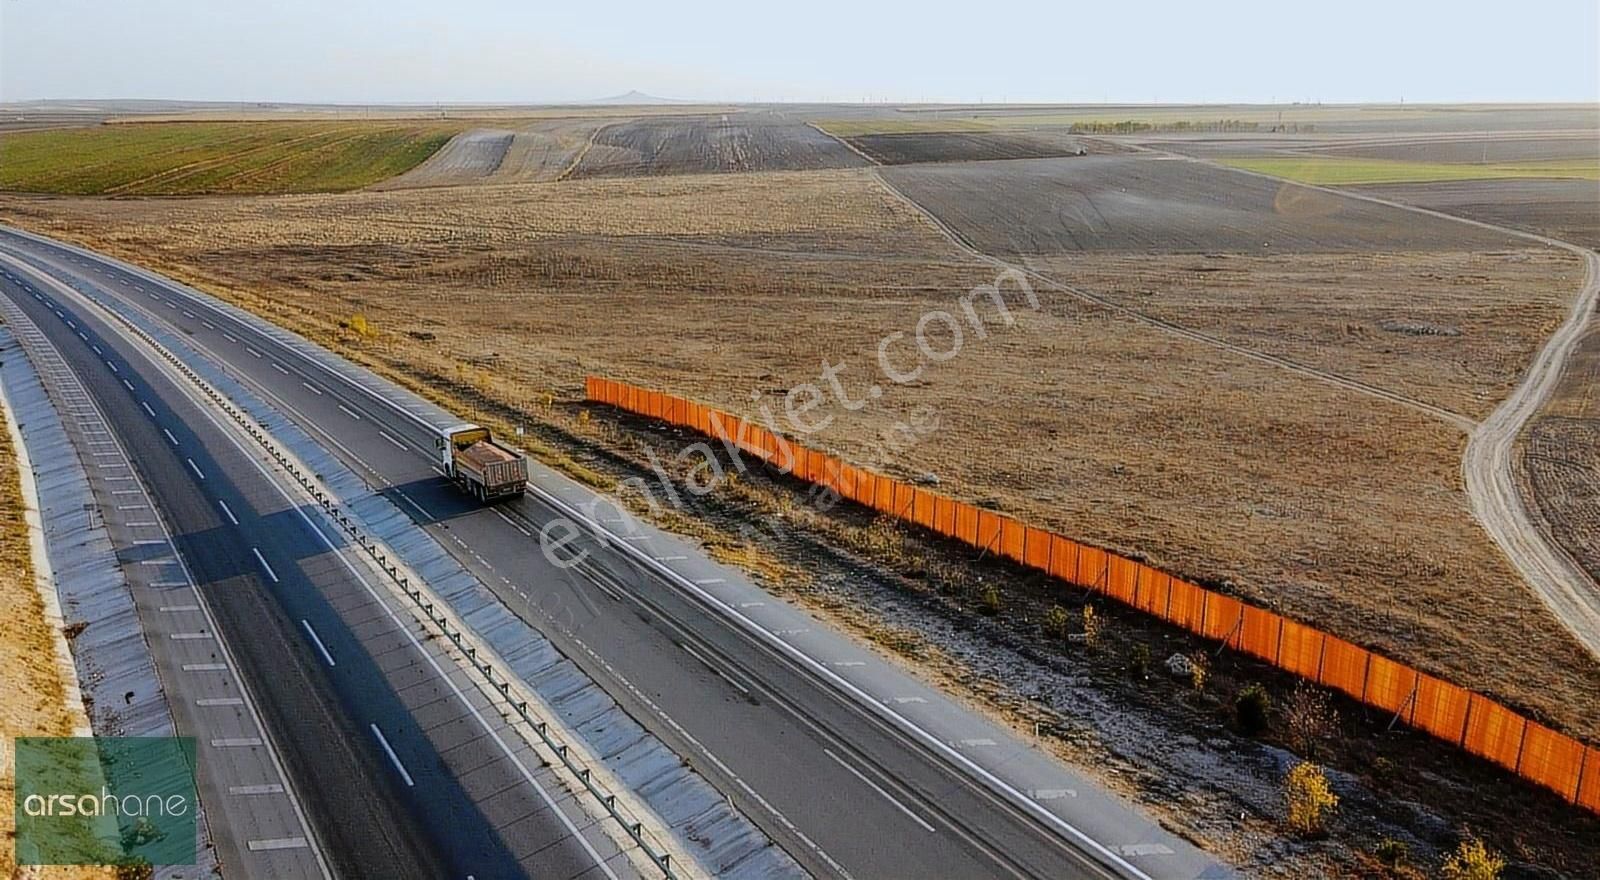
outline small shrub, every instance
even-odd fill
[[[1208,680],[1209,674],[1209,656],[1203,651],[1196,651],[1191,656],[1190,682],[1193,689],[1198,692],[1203,691]]]
[[[1240,692],[1235,704],[1235,715],[1239,729],[1247,735],[1257,735],[1266,729],[1270,719],[1271,699],[1265,688],[1260,683],[1252,683]]]
[[[1393,779],[1396,768],[1393,761],[1385,757],[1379,756],[1373,760],[1370,766],[1371,777],[1376,782],[1387,783]]]
[[[1092,605],[1086,605],[1082,608],[1082,616],[1085,645],[1091,648],[1097,647],[1103,634],[1104,623],[1096,614]]]
[[[375,329],[365,315],[361,313],[355,313],[348,322],[349,328],[357,335],[363,338],[369,338],[375,335]]]
[[[1404,867],[1409,860],[1410,855],[1409,846],[1403,841],[1385,837],[1377,846],[1375,854],[1380,863],[1390,868],[1395,869]]]
[[[1291,747],[1296,752],[1309,758],[1315,758],[1321,743],[1333,737],[1338,728],[1338,715],[1331,705],[1328,693],[1306,682],[1296,684],[1285,705],[1284,715]]]
[[[1338,805],[1338,797],[1332,792],[1325,774],[1321,768],[1309,762],[1301,762],[1291,769],[1284,781],[1288,826],[1297,833],[1306,836],[1313,836],[1321,833],[1328,815]]]
[[[996,616],[1002,609],[1002,597],[997,587],[990,585],[984,589],[981,596],[980,611],[984,616]]]
[[[1504,858],[1488,849],[1481,839],[1468,835],[1445,860],[1441,869],[1441,876],[1447,880],[1498,880],[1507,863]]]
[[[1135,677],[1141,679],[1147,678],[1151,659],[1151,651],[1147,644],[1141,642],[1134,645],[1129,660],[1129,672]]]
[[[1065,641],[1069,633],[1069,623],[1070,617],[1066,609],[1058,605],[1053,605],[1047,610],[1044,620],[1043,626],[1046,636]]]

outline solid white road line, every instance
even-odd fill
[[[280,583],[279,578],[260,552],[258,548],[252,548],[252,552],[271,580],[275,583]]]
[[[235,525],[241,524],[224,500],[218,499],[218,503],[222,510],[231,522]]]
[[[931,833],[935,832],[934,827],[873,781],[825,747],[824,753],[879,794],[907,816]]]
[[[319,652],[330,667],[336,666],[335,662],[325,645],[308,621],[302,618],[302,625],[306,631]]]
[[[414,787],[414,781],[393,750],[376,723],[369,725],[372,732],[391,761],[402,777],[408,787]]]

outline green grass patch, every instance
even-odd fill
[[[1600,164],[1590,160],[1550,160],[1485,164],[1465,164],[1316,156],[1275,157],[1222,158],[1217,161],[1230,166],[1314,185],[1345,185],[1395,183],[1412,183],[1511,178],[1556,178],[1600,180]]]
[[[0,136],[0,190],[88,195],[170,195],[334,192],[358,189],[399,174],[421,163],[467,126],[463,123],[395,121],[339,122],[224,122],[112,124],[89,128],[14,133]]]

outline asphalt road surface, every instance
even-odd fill
[[[345,877],[631,877],[631,868],[603,834],[551,803],[554,780],[438,647],[425,645],[374,584],[309,510],[302,510],[135,341],[82,302],[10,263],[22,283],[4,279],[0,291],[24,308],[87,388],[125,449],[174,536],[175,542],[250,687],[334,874]],[[201,744],[200,773],[207,773],[208,749],[261,748],[261,743],[216,741]],[[249,846],[246,841],[226,840],[218,849]]]

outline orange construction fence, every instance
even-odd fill
[[[702,432],[805,480],[826,486],[842,497],[1103,595],[1393,714],[1398,720],[1486,759],[1555,792],[1571,802],[1600,814],[1600,750],[1536,723],[1494,701],[1302,623],[1190,583],[1146,565],[908,483],[862,469],[801,445],[741,418],[689,400],[611,380],[589,377],[586,381],[586,398]]]

